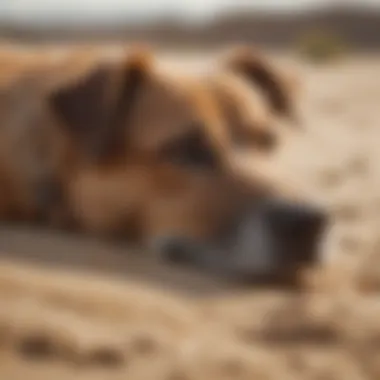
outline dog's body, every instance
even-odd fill
[[[61,132],[46,106],[46,99],[50,91],[62,81],[63,82],[76,73],[79,74],[81,67],[76,67],[77,58],[68,62],[55,62],[47,56],[27,55],[17,52],[7,51],[0,55],[0,164],[1,172],[0,177],[1,185],[0,216],[2,220],[35,221],[43,216],[51,205],[46,203],[48,195],[47,184],[57,178],[56,174],[63,158],[65,142]]]
[[[267,200],[279,197],[280,187],[261,176],[243,177],[236,166],[235,154],[246,145],[257,160],[269,159],[275,150],[280,131],[275,123],[279,116],[292,116],[291,92],[274,69],[257,54],[238,52],[227,58],[212,72],[201,74],[174,72],[161,67],[150,54],[136,50],[114,61],[100,58],[72,60],[67,64],[33,72],[22,72],[2,88],[1,111],[0,181],[4,184],[0,212],[3,219],[33,220],[42,216],[46,222],[57,221],[91,233],[126,236],[161,255],[225,273],[244,274],[270,274],[295,269],[300,262],[310,262],[323,217],[311,208],[299,210],[291,205],[268,206]],[[293,227],[302,232],[302,239],[291,239],[285,229],[293,217],[299,218]],[[268,226],[285,216],[284,226]],[[286,256],[289,249],[297,256]]]

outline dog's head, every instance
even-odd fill
[[[213,78],[167,71],[159,65],[151,55],[140,51],[133,51],[121,62],[100,62],[78,79],[58,88],[49,98],[49,105],[70,143],[70,151],[65,162],[65,192],[74,218],[81,227],[99,233],[118,233],[132,237],[161,257],[190,264],[217,272],[239,276],[257,276],[290,273],[294,275],[300,265],[314,263],[319,236],[325,222],[325,214],[309,205],[294,203],[281,197],[279,187],[265,176],[253,171],[251,177],[240,172],[235,158],[242,144],[249,140],[249,149],[255,161],[266,160],[275,153],[277,142],[276,128],[272,124],[279,114],[286,115],[291,109],[286,86],[277,77],[277,72],[263,60],[244,58],[247,66],[240,67],[241,60],[228,60]]]

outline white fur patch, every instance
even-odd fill
[[[257,214],[257,216],[244,222],[239,229],[237,240],[232,248],[233,261],[234,269],[242,273],[246,272],[249,274],[267,274],[273,271],[276,265],[276,261],[274,245],[274,237],[261,216]]]

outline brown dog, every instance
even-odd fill
[[[36,113],[43,116],[36,125],[45,130],[42,134],[50,149],[43,152],[34,166],[40,170],[27,170],[29,176],[22,189],[39,189],[34,194],[41,194],[46,206],[55,203],[46,201],[57,187],[65,209],[69,210],[71,221],[81,230],[99,234],[120,234],[135,240],[162,258],[176,260],[227,275],[240,276],[257,276],[290,273],[294,276],[300,265],[312,263],[316,258],[316,246],[326,217],[321,211],[283,199],[280,189],[261,175],[243,176],[236,165],[235,154],[247,142],[257,161],[269,158],[276,149],[277,130],[274,126],[277,116],[292,114],[292,106],[289,89],[276,72],[259,54],[236,53],[227,58],[214,74],[203,76],[171,72],[161,67],[150,53],[132,50],[124,59],[113,61],[100,59],[47,92]],[[24,171],[31,159],[23,158]]]

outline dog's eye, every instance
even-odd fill
[[[166,145],[161,153],[174,164],[187,166],[192,168],[207,169],[215,169],[218,164],[218,158],[217,156],[205,137],[199,131],[195,131],[187,135],[182,137]]]

